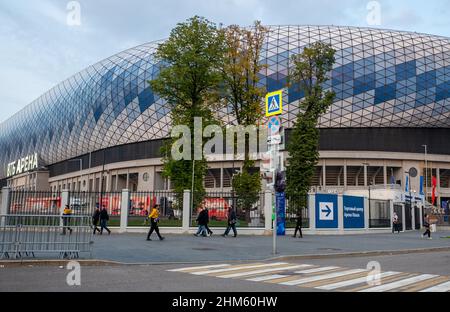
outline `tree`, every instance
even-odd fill
[[[205,193],[203,182],[207,169],[207,164],[203,154],[201,160],[192,161],[194,157],[194,117],[202,117],[202,134],[204,128],[209,125],[218,123],[214,116],[214,103],[218,102],[222,63],[224,53],[223,34],[213,23],[201,17],[196,16],[183,23],[179,23],[171,32],[169,39],[165,42],[159,45],[155,57],[161,65],[159,76],[150,82],[151,88],[159,95],[168,102],[171,108],[172,126],[185,125],[190,128],[191,160],[174,160],[170,152],[170,147],[177,138],[172,138],[163,149],[164,156],[163,160],[164,166],[163,172],[164,176],[170,178],[176,193],[180,196],[184,190],[192,188],[192,170],[195,165],[194,192],[194,204],[198,205],[203,199]]]
[[[262,22],[256,21],[251,29],[244,29],[235,25],[230,26],[224,30],[224,34],[225,46],[226,46],[222,72],[224,89],[224,105],[230,107],[238,125],[243,126],[257,125],[263,116],[263,110],[261,104],[261,100],[266,92],[266,88],[259,83],[259,75],[261,70],[267,66],[260,62],[262,49],[266,35],[268,30],[260,24]],[[232,187],[237,196],[237,205],[246,211],[246,220],[250,222],[250,211],[252,207],[259,198],[259,193],[261,189],[261,181],[258,172],[250,172],[254,165],[254,161],[250,160],[249,153],[249,138],[246,134],[245,142],[244,165],[243,164],[242,172],[233,177]],[[234,139],[232,144],[235,145]]]
[[[290,83],[295,84],[305,95],[304,99],[300,103],[300,111],[294,124],[294,128],[290,134],[287,148],[290,157],[287,167],[287,195],[298,200],[293,200],[296,210],[306,206],[306,198],[311,186],[311,182],[319,159],[319,143],[320,135],[317,127],[320,116],[327,111],[334,101],[335,93],[331,91],[323,91],[323,85],[326,81],[335,61],[335,50],[328,44],[321,42],[316,42],[309,47],[305,48],[303,52],[292,57],[293,69],[290,78]]]

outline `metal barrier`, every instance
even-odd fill
[[[93,231],[91,227],[91,216],[67,216],[63,217],[54,215],[0,215],[0,259],[9,258],[17,259],[29,256],[35,257],[35,253],[58,253],[60,258],[65,258],[69,259],[78,258],[80,253],[91,253],[93,241],[92,240]]]
[[[130,201],[128,213],[128,226],[143,226],[148,225],[148,215],[155,204],[160,204],[160,227],[182,227],[182,222],[183,200],[183,195],[170,191],[154,191],[150,192],[130,192]]]
[[[264,203],[265,193],[260,193],[254,198],[242,198],[231,192],[208,192],[202,195],[200,194],[194,194],[194,211],[191,212],[191,225],[196,227],[196,219],[202,207],[203,208],[207,208],[209,213],[210,225],[211,227],[218,226],[223,227],[227,226],[227,221],[229,208],[232,207],[235,209],[238,220],[238,226],[245,227],[261,228],[265,226],[264,221]]]

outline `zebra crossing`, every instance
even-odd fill
[[[321,266],[309,264],[295,264],[284,262],[260,263],[259,262],[233,265],[227,263],[202,266],[193,266],[167,270],[169,272],[175,272],[213,278],[230,279],[236,279],[259,283],[266,283],[328,291],[353,292],[450,292],[450,276],[443,276],[431,274],[409,273],[392,271],[380,272],[376,276],[378,282],[373,281],[373,272],[367,269],[354,269],[335,266]]]

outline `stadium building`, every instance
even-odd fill
[[[331,109],[320,118],[320,161],[314,178],[313,191],[331,193],[365,194],[369,196],[390,197],[400,202],[407,200],[404,193],[409,193],[410,199],[423,199],[422,192],[430,199],[432,191],[432,177],[436,177],[437,205],[445,207],[450,194],[450,38],[400,31],[334,26],[270,26],[261,61],[269,65],[261,74],[261,81],[269,92],[285,88],[291,55],[299,53],[304,47],[318,41],[330,43],[337,52],[331,79],[324,86],[337,94]],[[164,100],[152,91],[148,82],[158,75],[158,65],[153,57],[159,42],[153,42],[127,50],[89,67],[59,84],[0,125],[0,144],[1,184],[16,190],[35,190],[118,191],[128,189],[133,191],[164,190],[170,188],[170,182],[162,178],[160,146],[170,134],[170,111]],[[205,184],[207,190],[230,191],[233,168],[240,166],[237,162],[211,162]],[[287,100],[282,118],[289,140],[289,131],[298,112],[298,105],[304,95],[293,86],[286,90]],[[218,113],[227,124],[233,124],[233,118],[225,110]]]

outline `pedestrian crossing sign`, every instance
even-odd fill
[[[283,111],[282,104],[283,91],[279,90],[271,93],[266,94],[266,116],[268,117],[282,114]]]

